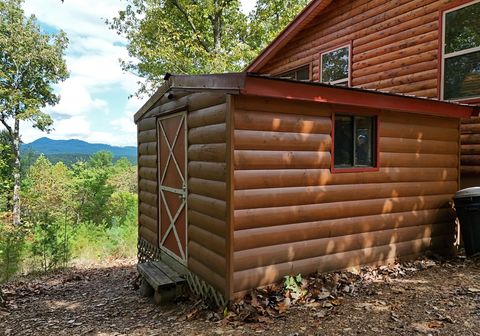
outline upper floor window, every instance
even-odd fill
[[[306,65],[301,67],[275,76],[276,77],[288,78],[301,81],[309,81],[310,79],[310,65]]]
[[[466,99],[480,97],[480,0],[468,4],[443,12],[443,65],[442,98],[446,100],[453,100]]]
[[[325,83],[348,86],[349,85],[350,63],[350,46],[344,46],[331,51],[326,52],[321,54],[320,59],[320,81]]]

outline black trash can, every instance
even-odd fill
[[[465,249],[466,255],[471,256],[480,253],[480,187],[472,187],[474,188],[469,188],[458,191],[455,195],[454,200],[456,212],[460,222],[460,229]]]

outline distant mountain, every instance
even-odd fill
[[[88,159],[89,156],[100,151],[108,151],[112,153],[114,158],[127,157],[131,162],[136,162],[137,156],[137,147],[132,146],[121,147],[95,143],[97,144],[90,143],[80,140],[70,139],[72,140],[54,140],[46,137],[42,137],[30,143],[21,145],[21,152],[31,151],[35,153],[42,154],[54,160],[51,161],[58,161],[58,158],[64,157],[75,158],[82,160]]]

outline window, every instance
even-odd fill
[[[349,85],[350,61],[350,46],[345,46],[328,52],[322,53],[320,59],[321,70],[320,71],[320,81],[326,83],[347,86]]]
[[[276,77],[288,78],[301,81],[309,81],[310,79],[310,65],[306,65],[301,67],[294,70],[289,71],[275,76]]]
[[[376,136],[376,117],[366,116],[359,116],[337,115],[335,117],[334,144],[334,168],[356,168],[375,167],[376,163],[376,146],[375,142]]]
[[[443,59],[443,78],[442,82],[443,90],[443,99],[448,100],[453,100],[466,99],[480,97],[480,1],[474,1],[473,3],[443,12]]]

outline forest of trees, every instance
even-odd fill
[[[0,195],[0,212],[3,216],[0,227],[0,282],[6,280],[19,271],[46,271],[67,265],[71,259],[97,260],[109,257],[128,257],[135,256],[137,224],[136,168],[125,158],[113,162],[112,154],[108,152],[99,152],[91,156],[89,160],[77,162],[70,167],[61,162],[53,164],[45,157],[41,156],[30,166],[24,163],[21,176],[22,222],[21,227],[15,227],[9,219],[9,201],[11,197],[11,180],[8,167],[11,163],[8,159],[8,155],[2,155],[0,161],[1,186]],[[0,145],[3,153],[5,153],[5,145]]]

